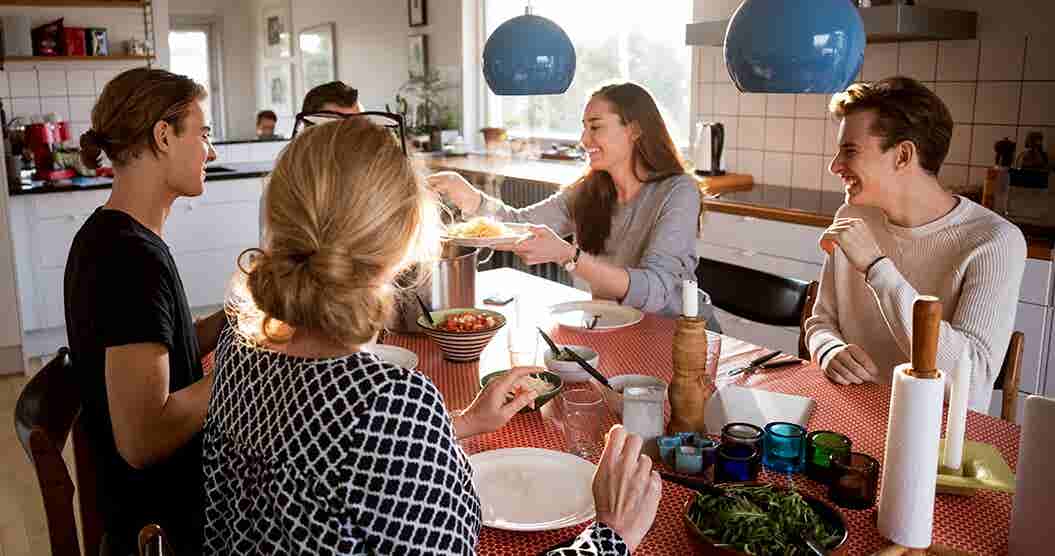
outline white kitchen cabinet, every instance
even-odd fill
[[[1025,335],[1019,390],[1028,393],[1038,392],[1042,377],[1042,372],[1046,366],[1046,360],[1050,313],[1049,308],[1026,303],[1018,302],[1014,330],[1022,331]]]
[[[1055,334],[1050,333],[1049,329],[1049,342],[1048,346],[1046,368],[1044,373],[1045,381],[1045,385],[1042,394],[1049,397],[1055,397]],[[1055,319],[1055,307],[1049,310],[1049,322]]]
[[[65,324],[63,282],[65,263],[73,237],[93,211],[105,202],[110,191],[100,190],[38,195],[17,196],[10,199],[10,215],[15,257],[19,314],[27,356],[51,352],[63,342]],[[259,229],[258,217],[262,178],[219,180],[207,182],[204,194],[196,198],[181,198],[174,203],[163,236],[171,250],[192,308],[217,306],[222,303],[227,284],[236,267],[237,256],[244,250],[258,245]]]
[[[704,221],[700,236],[701,240],[707,243],[747,251],[755,252],[819,265],[824,263],[825,254],[818,246],[818,240],[822,232],[823,228],[736,215],[707,211],[703,217]]]
[[[1019,300],[1038,305],[1047,306],[1052,305],[1052,262],[1047,260],[1027,259],[1025,267],[1019,296]]]

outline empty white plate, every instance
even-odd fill
[[[641,321],[644,316],[643,312],[635,308],[602,301],[576,301],[557,304],[550,307],[550,313],[560,325],[570,328],[596,331],[618,329],[634,325]],[[591,327],[596,316],[596,324]]]
[[[535,448],[509,448],[478,453],[469,457],[474,473],[473,481],[481,502],[483,524],[492,528],[515,531],[538,531],[559,529],[583,523],[595,517],[592,482],[596,466],[588,461],[568,453]]]
[[[372,353],[378,356],[382,360],[410,370],[416,369],[419,362],[418,356],[412,351],[397,346],[386,344],[373,344],[361,346],[362,351]]]

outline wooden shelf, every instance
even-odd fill
[[[51,7],[92,7],[115,8],[140,8],[146,5],[145,0],[115,0],[111,1],[101,0],[0,0],[0,7],[5,6]]]
[[[148,61],[153,59],[153,56],[147,55],[109,55],[107,56],[11,56],[3,58],[3,63],[18,62],[60,62],[83,61],[132,61],[137,60]]]

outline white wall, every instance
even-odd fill
[[[251,7],[253,3],[248,0],[228,0],[218,3],[211,0],[178,0],[169,4],[169,22],[190,18],[211,20],[214,25],[214,32],[222,50],[221,71],[226,129],[224,139],[255,138],[256,91],[254,70],[255,56],[254,49],[247,46],[254,43]]]

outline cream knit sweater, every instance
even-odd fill
[[[982,413],[988,410],[994,382],[1000,370],[1011,336],[1026,254],[1025,238],[1017,227],[992,212],[961,196],[956,207],[941,219],[916,228],[904,228],[890,224],[881,210],[843,205],[835,217],[856,217],[865,220],[887,258],[873,266],[867,277],[855,270],[839,248],[824,263],[817,302],[806,324],[806,342],[815,361],[834,345],[852,343],[860,345],[877,364],[883,381],[890,383],[894,366],[910,360],[912,331],[912,303],[918,294],[936,295],[943,303],[937,364],[947,375],[965,370],[971,373],[969,407]],[[962,353],[966,351],[970,369],[956,369]]]

